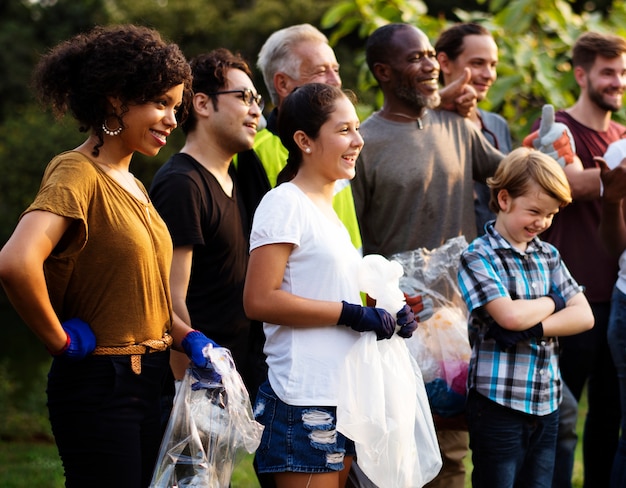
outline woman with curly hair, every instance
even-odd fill
[[[15,309],[53,356],[47,387],[50,421],[63,464],[68,487],[148,487],[162,438],[161,391],[167,385],[170,345],[186,352],[199,367],[212,367],[201,352],[205,346],[215,344],[198,331],[194,331],[173,313],[169,289],[172,243],[166,226],[155,210],[143,185],[128,171],[133,153],[156,156],[184,114],[190,98],[191,70],[178,46],[165,42],[156,31],[134,25],[99,27],[61,43],[43,57],[34,71],[34,86],[42,101],[50,105],[59,116],[69,111],[89,135],[79,147],[56,155],[47,167],[37,196],[22,215],[12,236],[0,253],[0,279]]]

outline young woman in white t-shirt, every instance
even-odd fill
[[[258,473],[273,473],[277,487],[344,487],[354,453],[354,443],[335,430],[339,372],[346,354],[362,332],[373,331],[380,340],[393,336],[397,322],[401,327],[399,334],[408,338],[417,327],[411,308],[406,306],[394,317],[382,309],[362,306],[357,279],[357,272],[361,257],[332,207],[335,184],[344,184],[355,176],[355,163],[363,144],[359,131],[359,121],[351,99],[341,89],[323,84],[308,84],[298,88],[284,100],[279,112],[278,124],[281,140],[289,152],[288,164],[279,176],[279,185],[266,194],[255,213],[250,242],[250,258],[244,293],[244,304],[248,317],[263,321],[266,340],[264,351],[267,356],[268,380],[260,387],[255,407],[255,418],[266,427],[256,458]]]

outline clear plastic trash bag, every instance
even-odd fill
[[[408,350],[404,339],[395,334],[388,340],[377,341],[375,334],[365,332],[357,341],[347,354],[340,379],[337,413],[337,430],[355,442],[358,466],[370,481],[381,487],[408,488],[423,486],[437,475],[443,465],[431,413],[420,369]],[[398,264],[387,261],[383,256],[366,256],[361,267],[359,281],[365,288],[360,291],[377,296],[377,305],[388,304],[390,313],[394,315],[403,306],[404,298],[398,287]]]
[[[440,247],[433,250],[420,249],[393,255],[392,258],[402,264],[405,274],[400,280],[400,288],[409,295],[421,294],[432,298],[434,314],[431,318],[421,323],[411,338],[406,342],[410,352],[417,362],[421,370],[433,413],[443,417],[453,417],[462,413],[465,407],[468,368],[471,352],[468,336],[468,311],[458,286],[457,274],[460,256],[468,244],[465,238],[461,236],[447,241]]]
[[[211,371],[192,367],[187,370],[174,399],[174,404],[162,443],[151,484],[151,488],[189,488],[193,487],[212,488],[228,488],[234,467],[245,453],[254,453],[260,442],[264,427],[253,419],[249,396],[228,349],[208,347],[203,351],[211,360],[216,372],[221,376],[221,381],[215,382],[216,376]]]

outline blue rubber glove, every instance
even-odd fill
[[[414,312],[413,313],[412,307],[407,304],[405,304],[403,308],[396,315],[397,319],[397,323],[400,327],[397,333],[400,336],[404,338],[410,338],[418,326]]]
[[[66,321],[61,324],[67,335],[67,339],[66,344],[62,350],[57,352],[50,352],[55,357],[76,361],[82,360],[94,351],[96,344],[96,338],[89,325],[85,322],[78,318],[73,318]]]
[[[339,318],[338,325],[346,325],[359,332],[370,331],[375,331],[378,340],[391,338],[395,331],[396,322],[392,316],[384,309],[372,307],[364,307],[360,305],[352,304],[342,301],[343,306],[341,314]]]
[[[221,347],[217,344],[208,338],[201,332],[196,330],[191,330],[184,338],[181,344],[183,349],[187,355],[192,361],[196,367],[203,368],[213,367],[212,366],[209,358],[205,356],[203,351],[205,347],[209,346],[212,347]]]
[[[489,328],[485,336],[485,339],[493,338],[500,347],[501,349],[505,350],[513,346],[519,342],[532,338],[532,337],[539,338],[543,337],[543,326],[541,322],[524,331],[513,331],[506,329],[495,323]]]

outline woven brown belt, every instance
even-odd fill
[[[122,346],[97,346],[92,354],[97,355],[131,355],[131,366],[134,373],[141,374],[141,356],[148,353],[166,351],[171,345],[173,341],[172,337],[166,333],[162,339],[150,339],[134,345]]]

